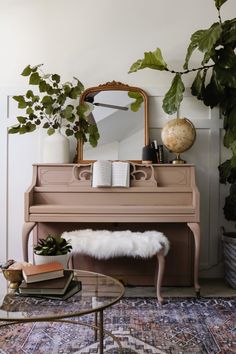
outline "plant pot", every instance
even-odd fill
[[[70,255],[70,253],[66,253],[68,254],[60,255],[53,255],[55,256],[47,255],[49,256],[44,255],[40,255],[34,254],[34,262],[36,265],[48,263],[54,262],[58,262],[62,264],[64,267],[64,269],[67,269],[68,267],[68,262]]]
[[[225,281],[234,289],[236,289],[236,233],[234,232],[223,232],[222,239],[223,244],[224,264],[224,271]]]
[[[42,162],[45,163],[69,163],[70,161],[70,150],[69,139],[62,134],[59,130],[56,130],[54,134],[49,136],[45,137],[43,142],[42,157]]]

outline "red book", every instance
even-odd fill
[[[28,266],[23,268],[22,272],[24,279],[26,283],[30,283],[42,281],[46,280],[51,279],[59,278],[64,276],[64,269],[61,263],[57,262],[51,262],[53,263],[49,263],[37,265]]]

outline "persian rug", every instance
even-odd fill
[[[164,305],[160,306],[155,298],[123,298],[120,302],[104,311],[105,329],[110,331],[119,338],[124,349],[124,353],[131,354],[137,353],[142,354],[179,354],[183,353],[192,354],[227,354],[236,353],[236,298],[169,298]],[[0,343],[0,354],[87,354],[98,353],[98,343],[94,341],[94,333],[92,329],[75,324],[57,323],[44,323],[32,323],[12,325],[1,328]],[[119,353],[117,346],[113,339],[106,336],[104,352],[108,354],[115,354]],[[85,320],[92,325],[94,319],[94,315],[88,315],[75,320]]]

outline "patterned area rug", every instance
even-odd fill
[[[185,299],[177,298],[168,299],[164,305],[160,306],[154,298],[123,298],[120,302],[104,312],[105,328],[117,336],[120,340],[124,349],[124,353],[154,354],[159,353],[177,354],[184,353],[192,354],[215,353],[227,354],[236,353],[236,299],[218,298],[202,298],[198,299],[192,298]],[[11,325],[1,328],[0,343],[0,354],[75,354],[85,354],[98,353],[98,343],[93,340],[94,331],[89,328],[74,324],[58,323],[30,323],[26,324]],[[114,354],[119,353],[117,346],[113,339],[105,336],[105,353]],[[82,318],[89,323],[93,323],[93,315],[89,315]]]

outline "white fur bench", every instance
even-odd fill
[[[67,240],[71,240],[72,250],[72,255],[78,253],[85,254],[98,259],[107,259],[121,256],[134,257],[149,258],[156,255],[158,260],[158,272],[156,282],[156,290],[158,301],[161,303],[163,299],[160,292],[162,280],[164,272],[165,262],[165,257],[169,250],[169,242],[166,236],[160,232],[156,231],[134,232],[128,230],[122,231],[94,230],[87,229],[83,230],[77,230],[69,232],[64,232],[61,236]]]

